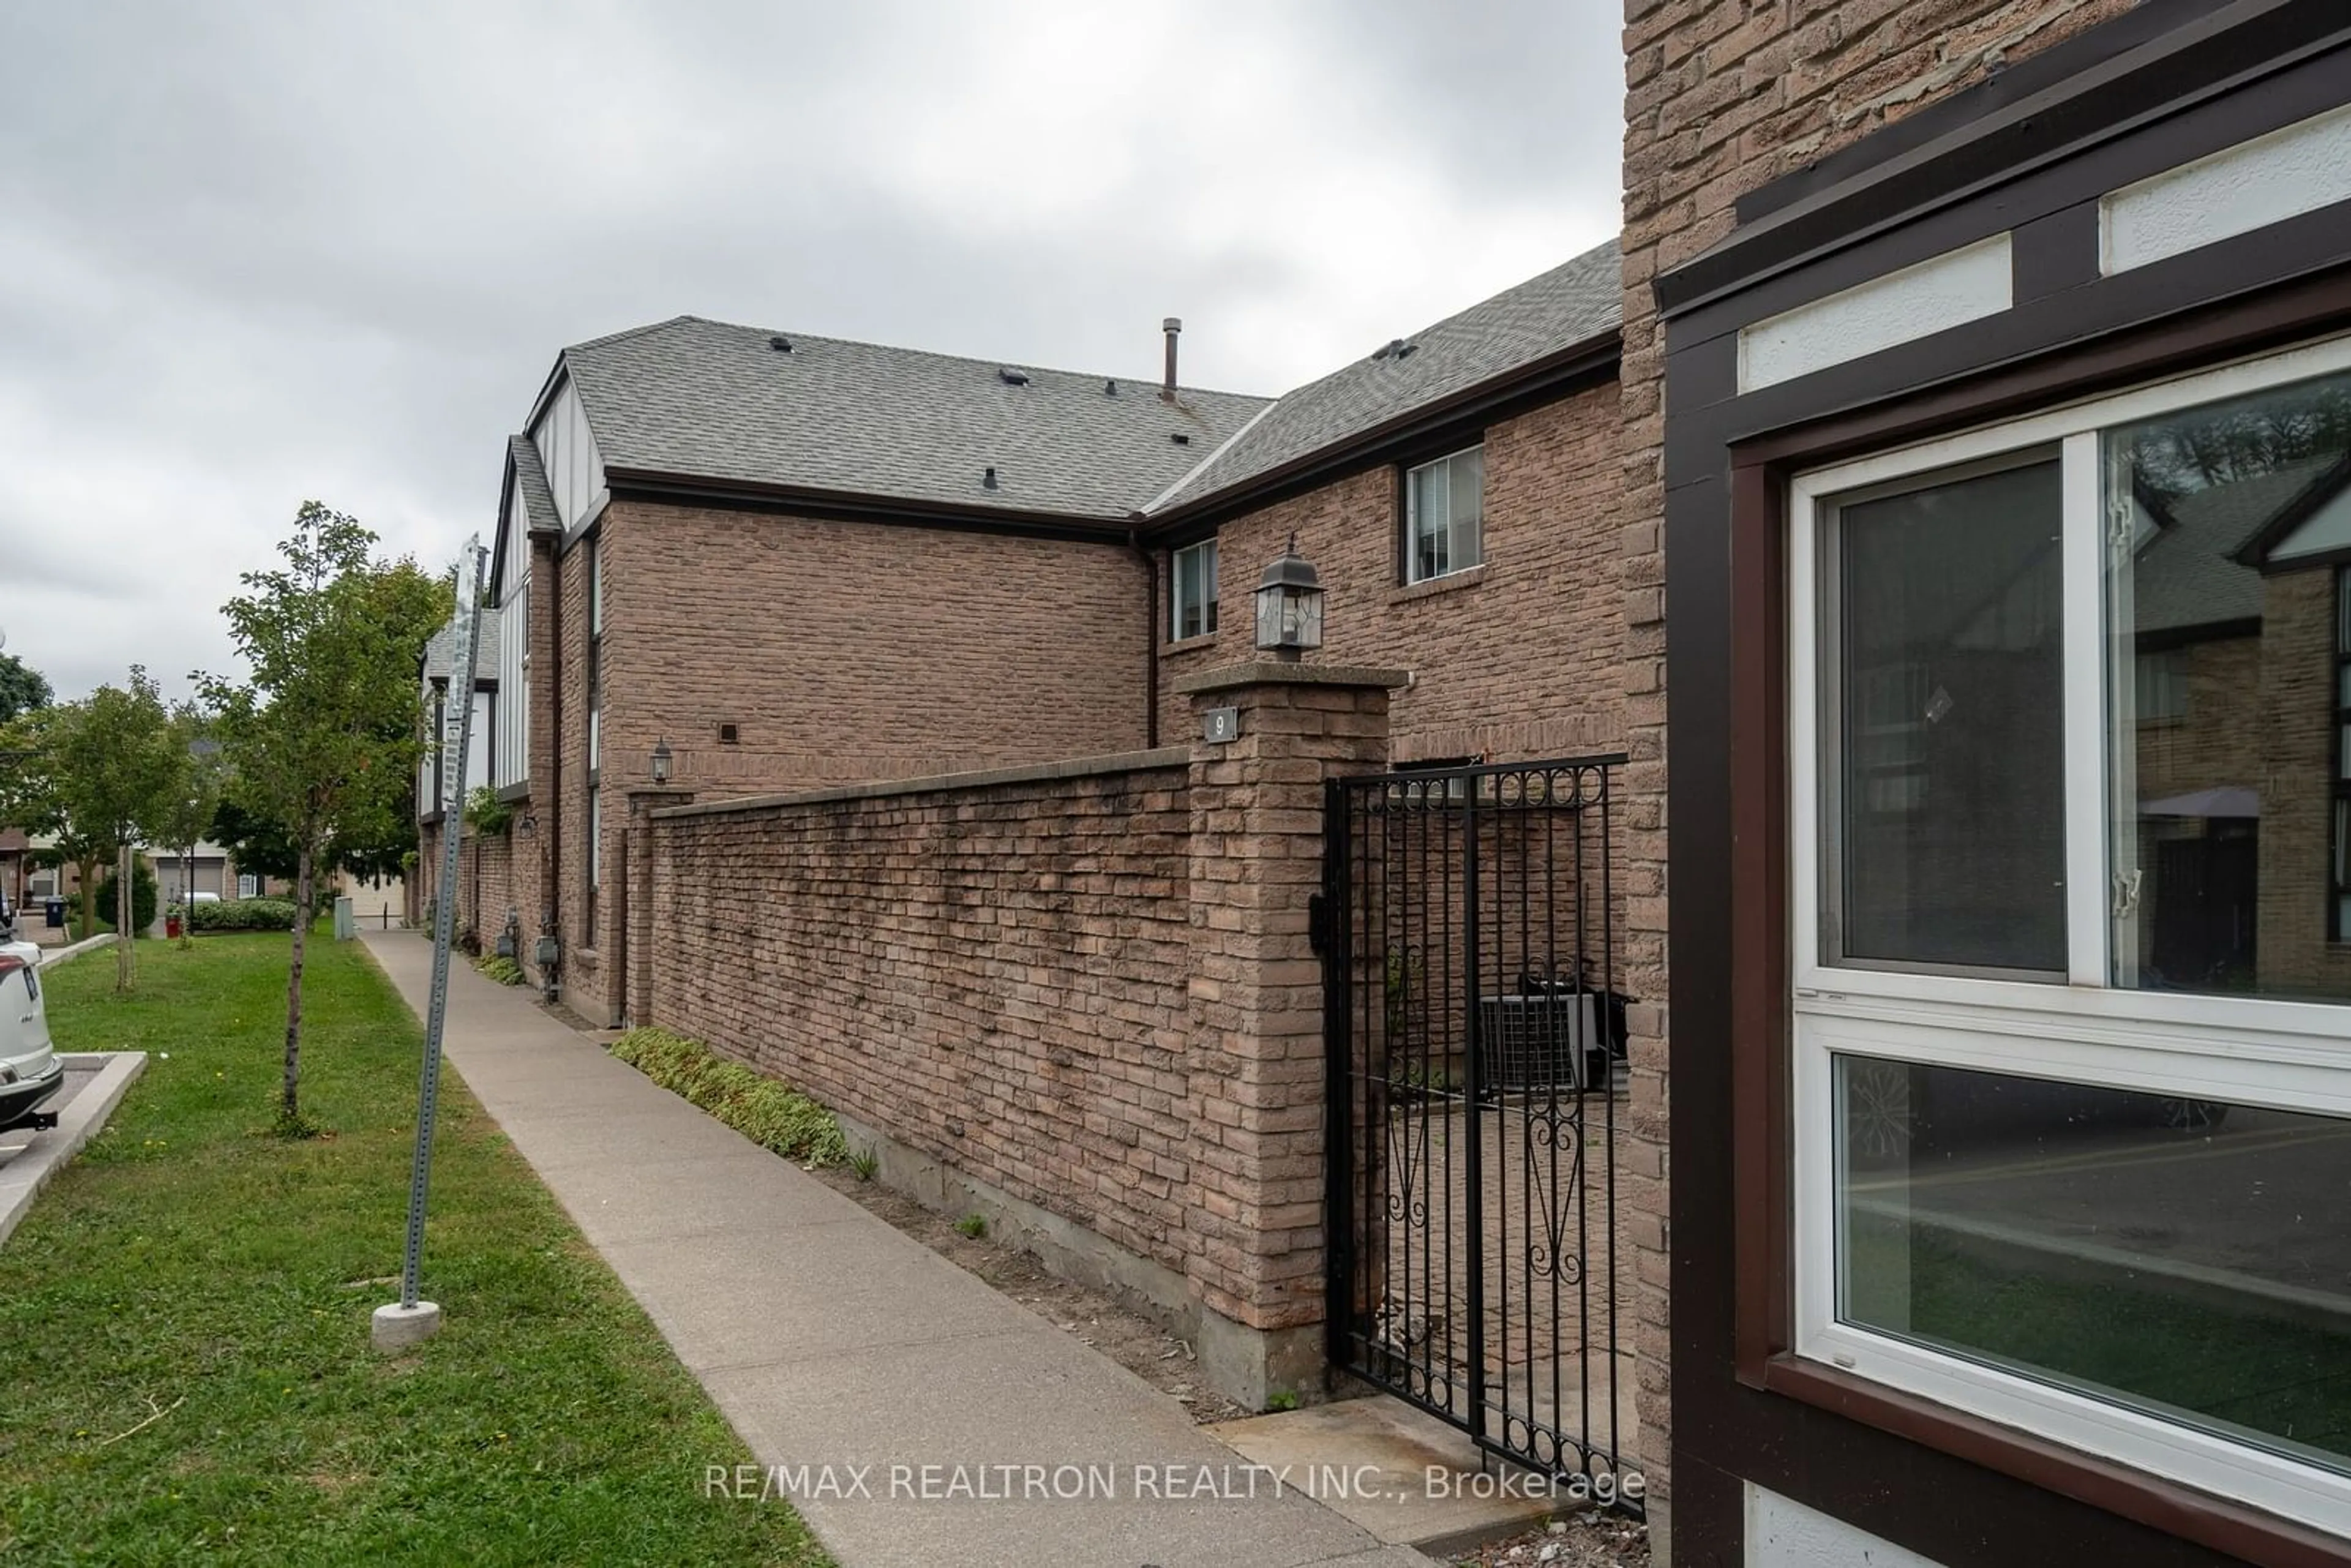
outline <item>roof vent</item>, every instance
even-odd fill
[[[1187,433],[1171,433],[1170,438],[1173,443],[1179,445],[1189,445],[1192,438]]]
[[[1016,386],[1024,386],[1029,383],[1030,376],[1025,371],[1011,368],[1000,368],[998,373],[1000,379],[1007,384]]]
[[[984,471],[983,485],[985,488],[992,490],[998,487],[997,468],[991,465],[986,467]]]
[[[789,340],[780,335],[774,335],[769,338],[768,344],[771,350],[781,353],[789,353],[793,351],[793,346]]]
[[[1392,359],[1401,361],[1416,351],[1418,346],[1402,339],[1395,339],[1374,351],[1373,360]]]
[[[1114,397],[1118,395],[1118,382],[1113,378],[1105,382],[1104,390],[1105,395]]]

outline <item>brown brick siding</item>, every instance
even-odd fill
[[[1628,848],[1631,990],[1648,1000],[1632,1015],[1635,1123],[1647,1147],[1627,1155],[1643,1283],[1635,1344],[1640,1359],[1645,1457],[1654,1491],[1669,1496],[1667,1244],[1663,1220],[1667,1124],[1666,977],[1665,644],[1667,594],[1663,551],[1664,343],[1649,282],[1729,234],[1737,197],[1985,78],[1991,71],[2130,8],[2133,0],[1626,0],[1624,261],[1622,556]]]
[[[606,510],[600,527],[604,618],[600,787],[603,875],[591,931],[588,925],[588,551],[574,546],[558,567],[560,655],[538,660],[536,690],[560,708],[532,719],[559,726],[559,789],[537,791],[540,810],[559,814],[557,858],[566,1000],[599,1022],[614,1015],[619,998],[607,972],[624,904],[617,886],[628,788],[650,782],[650,754],[665,738],[674,756],[673,780],[705,800],[882,779],[922,776],[1131,749],[1144,744],[1144,574],[1125,547],[622,501]],[[736,725],[737,740],[721,744],[720,724]]]
[[[664,735],[676,755],[675,781],[712,796],[910,777],[1127,750],[1143,745],[1144,576],[1125,547],[622,502],[604,516],[610,775],[644,779],[644,758]],[[737,724],[739,741],[721,747],[716,727]]]
[[[654,1019],[748,1061],[903,1142],[1180,1272],[1197,1246],[1193,1132],[1200,1112],[1186,1015],[1191,817],[1185,768],[1164,767],[1092,778],[675,818],[654,828]]]
[[[517,896],[512,832],[486,837],[468,831],[460,838],[455,933],[461,941],[470,933],[486,948],[494,943],[510,908],[520,912],[527,938],[531,927],[528,910]],[[419,863],[416,873],[419,920],[424,918],[425,904],[437,899],[443,862],[442,824],[434,822],[420,828]]]
[[[2332,864],[2333,781],[2335,768],[2336,614],[2335,572],[2331,569],[2284,570],[2265,579],[2258,713],[2261,741],[2255,776],[2232,780],[2262,787],[2256,957],[2262,989],[2319,993],[2338,998],[2351,994],[2351,946],[2328,942],[2327,906]]]
[[[1323,1316],[1322,969],[1310,946],[1309,900],[1321,885],[1322,779],[1384,764],[1386,689],[1277,681],[1218,693],[1244,712],[1238,741],[1073,776],[776,801],[659,816],[650,825],[651,1020],[709,1041],[954,1168],[1078,1224],[1185,1277],[1197,1303],[1250,1328],[1279,1332]]]
[[[1386,465],[1224,523],[1218,528],[1219,632],[1162,654],[1162,735],[1185,739],[1189,710],[1170,687],[1179,674],[1251,656],[1254,590],[1265,566],[1281,554],[1292,534],[1326,586],[1324,662],[1410,669],[1416,684],[1393,696],[1394,755],[1400,761],[1480,755],[1498,760],[1592,754],[1617,746],[1622,685],[1615,555],[1617,534],[1616,392],[1612,385],[1580,393],[1492,426],[1485,435],[1484,565],[1467,574],[1408,588],[1400,586],[1397,469]],[[1161,552],[1161,632],[1167,622],[1165,552]]]
[[[1188,1269],[1206,1304],[1258,1329],[1290,1329],[1325,1318],[1323,972],[1310,943],[1310,900],[1322,886],[1322,780],[1327,775],[1377,771],[1386,764],[1389,694],[1384,688],[1261,686],[1191,699],[1194,710],[1229,702],[1240,708],[1239,738],[1227,746],[1195,745],[1190,777],[1188,1052],[1196,1172],[1188,1221],[1197,1255]]]

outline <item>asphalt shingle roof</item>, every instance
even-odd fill
[[[1622,289],[1619,245],[1614,240],[1403,340],[1412,350],[1401,358],[1384,352],[1363,359],[1284,396],[1228,446],[1215,454],[1152,507],[1155,513],[1201,501],[1319,450],[1378,427],[1520,367],[1614,330],[1621,325]]]
[[[425,645],[423,657],[423,675],[429,681],[446,681],[453,670],[455,655],[454,622],[435,631]],[[475,681],[495,683],[498,679],[500,664],[499,616],[484,613],[480,618],[481,627],[475,664]]]
[[[2210,486],[2172,498],[2165,507],[2171,520],[2139,553],[2134,575],[2134,619],[2141,633],[2261,618],[2263,594],[2259,570],[2231,559],[2287,507],[2302,497],[2335,464],[2331,456],[2285,465],[2255,478]]]
[[[562,356],[608,467],[946,504],[980,513],[994,509],[1102,520],[1126,517],[1182,476],[1267,403],[1263,398],[1185,388],[1165,402],[1155,382],[1108,378],[721,323],[686,316],[571,347]],[[1027,376],[1015,385],[998,372],[1008,367]],[[777,337],[791,344],[789,353],[770,346]]]
[[[515,468],[517,487],[521,491],[529,528],[560,530],[562,526],[537,446],[527,434],[517,434],[509,436],[509,454]]]

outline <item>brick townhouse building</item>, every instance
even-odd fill
[[[626,791],[653,785],[653,752],[665,746],[669,786],[706,800],[1136,751],[1179,731],[1177,680],[1214,661],[1247,656],[1255,574],[1295,542],[1328,585],[1328,657],[1410,669],[1414,684],[1394,700],[1398,758],[1516,758],[1606,750],[1616,731],[1614,369],[1618,260],[1612,243],[1275,400],[945,356],[684,318],[566,349],[507,455],[476,705],[475,774],[512,808],[511,827],[468,850],[458,896],[466,925],[488,941],[514,917],[533,980],[538,938],[556,936],[560,994],[590,1018],[619,1019],[625,1003],[607,965],[623,922],[612,879]],[[437,871],[437,761],[422,786],[421,902]],[[443,687],[450,653],[428,653],[427,696]]]

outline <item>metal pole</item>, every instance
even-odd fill
[[[442,770],[442,895],[436,900],[433,966],[420,1082],[417,1129],[413,1155],[400,1302],[377,1311],[373,1337],[379,1348],[398,1348],[428,1336],[439,1327],[439,1308],[419,1301],[421,1263],[447,1001],[449,964],[454,935],[454,901],[447,895],[456,879],[481,615],[479,610],[486,556],[476,537],[469,540],[464,558],[473,565],[470,582],[462,566],[458,577],[449,687],[455,711],[444,710],[443,747],[445,758],[454,734],[454,766]]]

